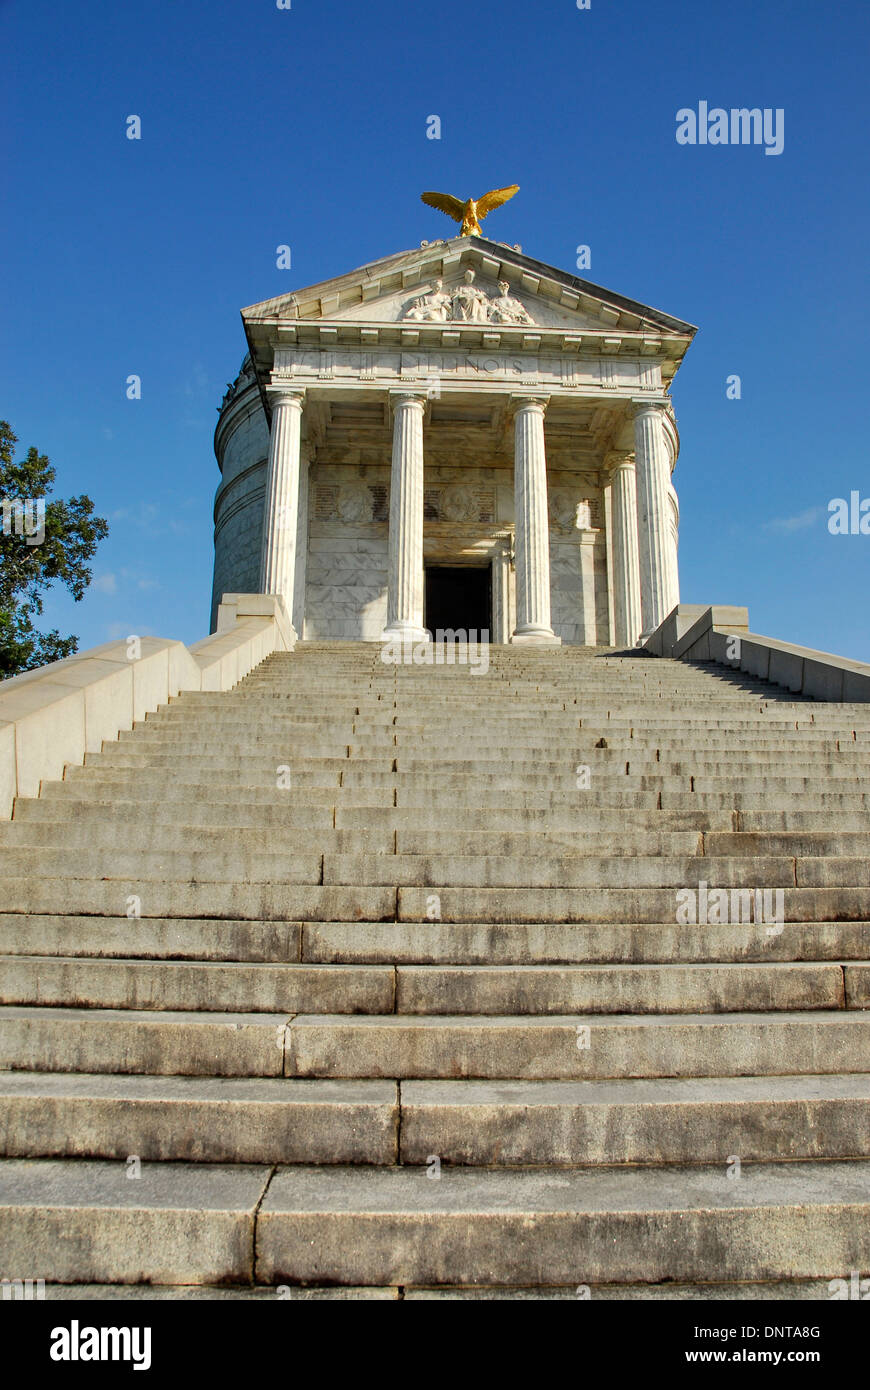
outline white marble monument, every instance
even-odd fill
[[[515,249],[477,237],[455,237],[391,256],[329,281],[254,305],[242,312],[250,351],[222,403],[214,444],[222,475],[215,506],[214,613],[224,591],[283,594],[299,634],[307,638],[381,641],[385,635],[419,637],[441,620],[458,629],[487,626],[494,642],[632,646],[679,603],[677,558],[678,504],[671,477],[680,447],[669,387],[696,330],[690,324],[530,259]]]

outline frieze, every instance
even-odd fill
[[[537,380],[569,388],[583,386],[638,390],[642,364],[630,358],[604,362],[554,354],[531,354],[480,349],[463,350],[445,349],[397,350],[378,352],[335,349],[326,354],[317,350],[285,347],[276,352],[275,381],[284,377],[371,382],[379,379],[428,381],[437,379],[500,382],[517,384]],[[644,362],[643,369],[647,373],[650,367]]]

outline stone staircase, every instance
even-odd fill
[[[814,704],[726,670],[588,649],[488,648],[489,667],[385,665],[375,645],[307,643],[270,658],[229,694],[185,693],[32,800],[19,800],[0,842],[0,1277],[74,1286],[77,1297],[182,1296],[296,1297],[828,1297],[828,1280],[870,1270],[870,706]],[[680,903],[703,900],[726,888],[728,914],[768,905],[762,921],[687,920]]]

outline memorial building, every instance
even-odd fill
[[[301,639],[380,641],[385,636],[419,637],[442,629],[487,631],[495,643],[628,647],[653,630],[679,602],[677,549],[679,508],[672,477],[680,442],[669,390],[696,329],[679,319],[531,259],[515,248],[472,236],[423,244],[319,284],[253,305],[242,313],[249,351],[221,406],[214,444],[222,475],[216,499],[213,625],[223,592],[283,594]]]

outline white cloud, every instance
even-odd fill
[[[92,582],[91,586],[94,591],[109,595],[117,593],[117,580],[114,573],[108,572],[96,577]]]
[[[820,506],[816,506],[798,514],[788,517],[774,519],[765,523],[765,529],[788,534],[814,526],[826,513],[826,509]]]

